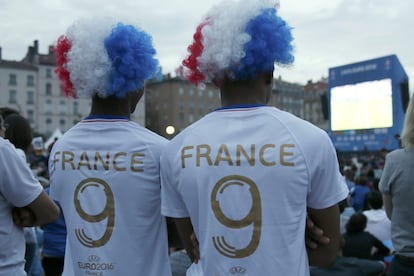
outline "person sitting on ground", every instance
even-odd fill
[[[385,211],[383,207],[383,200],[381,192],[377,191],[370,191],[366,196],[366,202],[369,209],[362,212],[367,218],[367,225],[365,230],[373,235],[383,242],[391,240],[391,221],[387,216]]]
[[[390,253],[390,249],[383,244],[380,240],[370,233],[365,231],[365,229],[367,222],[367,218],[362,212],[357,212],[351,216],[346,226],[346,232],[343,236],[344,242],[342,249],[342,255],[346,257],[353,257],[365,259],[372,259],[381,260]]]
[[[368,182],[368,179],[364,176],[358,176],[355,180],[355,184],[356,184],[351,195],[351,206],[354,208],[355,212],[359,212],[364,210],[368,208],[367,207],[365,200],[365,196],[372,190],[367,186]]]

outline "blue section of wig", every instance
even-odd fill
[[[251,35],[251,39],[244,47],[245,55],[241,60],[239,65],[232,66],[231,70],[235,78],[242,80],[253,78],[260,72],[269,72],[273,71],[275,63],[281,65],[287,65],[293,63],[294,60],[292,43],[293,39],[291,29],[283,19],[276,15],[276,9],[263,9],[259,15],[249,21],[246,27],[246,32]]]
[[[156,51],[152,45],[152,37],[143,31],[138,29],[131,25],[126,25],[119,23],[105,40],[104,44],[109,57],[112,62],[112,66],[109,77],[108,89],[111,95],[115,95],[119,98],[123,98],[129,92],[133,92],[144,87],[144,81],[154,76],[158,70],[158,60],[154,58]]]

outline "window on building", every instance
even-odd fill
[[[9,85],[17,85],[17,79],[16,74],[9,74]]]
[[[202,97],[201,96],[203,95],[203,91],[204,90],[200,89],[198,91],[198,96]]]
[[[45,112],[49,114],[52,113],[52,102],[49,98],[47,101],[46,99],[45,106]]]
[[[183,122],[184,120],[184,113],[183,112],[179,112],[179,118],[180,122]]]
[[[66,101],[64,100],[60,100],[59,105],[59,113],[64,114],[66,113]]]
[[[59,123],[60,127],[61,130],[65,130],[66,124],[66,120],[64,119],[60,119]]]
[[[34,91],[27,91],[27,104],[31,104],[30,105],[34,104]]]
[[[46,78],[51,78],[52,76],[52,72],[51,68],[46,68]]]
[[[27,118],[30,124],[33,124],[35,120],[34,119],[34,111],[32,110],[28,110],[27,113]]]
[[[189,101],[188,103],[188,107],[191,112],[194,108],[194,104],[193,101]]]
[[[31,87],[34,86],[34,76],[32,75],[28,75],[27,78],[27,83],[26,85]]]
[[[79,115],[79,103],[77,102],[73,102],[73,114],[77,115],[78,113]]]
[[[194,121],[194,115],[192,114],[188,114],[188,121],[189,123],[193,123]]]
[[[52,130],[52,120],[51,118],[47,118],[45,122],[46,128],[46,132],[50,133]]]
[[[16,104],[17,102],[17,91],[15,90],[9,90],[9,103],[12,104]]]
[[[45,86],[46,92],[45,90],[46,95],[50,96],[51,94],[52,96],[52,87],[51,83],[46,83],[46,88]]]
[[[179,92],[179,96],[182,96],[184,93],[184,89],[180,87],[178,91]]]
[[[209,98],[213,98],[214,94],[215,93],[211,90],[208,91],[208,96]]]
[[[191,89],[189,91],[189,96],[193,96],[194,95],[194,91],[195,90]]]
[[[73,125],[75,125],[80,121],[77,120],[73,120]]]

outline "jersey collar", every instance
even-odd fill
[[[236,105],[224,106],[216,109],[215,111],[225,110],[236,109],[248,109],[260,107],[267,106],[264,104],[252,104],[250,105]]]
[[[86,117],[82,120],[97,120],[101,119],[108,120],[129,120],[129,118],[125,116],[109,115],[90,115]]]

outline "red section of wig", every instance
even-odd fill
[[[197,60],[199,56],[201,56],[202,52],[204,48],[202,42],[203,37],[201,32],[204,26],[209,23],[208,19],[200,24],[197,28],[195,33],[193,37],[194,41],[188,48],[190,55],[181,63],[190,70],[188,77],[189,81],[194,84],[198,84],[205,80],[205,76],[198,70],[198,64]]]
[[[71,44],[66,36],[60,36],[58,40],[57,44],[54,50],[55,50],[57,65],[55,72],[61,81],[61,85],[62,89],[67,97],[78,98],[74,90],[73,85],[70,79],[70,73],[66,68],[67,58],[67,54],[71,48]]]

